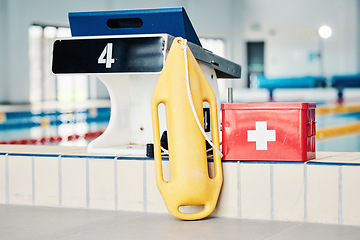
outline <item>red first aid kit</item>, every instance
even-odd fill
[[[306,161],[315,158],[315,140],[316,136],[315,117],[315,113],[316,103],[238,103],[234,104],[222,104],[222,138],[223,160],[278,161]]]

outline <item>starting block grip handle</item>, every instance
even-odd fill
[[[142,19],[137,17],[138,18],[112,18],[107,20],[107,26],[112,29],[131,28],[140,28],[143,26],[143,22]]]

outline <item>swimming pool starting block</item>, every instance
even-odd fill
[[[355,74],[351,75],[336,75],[331,78],[331,86],[337,89],[338,93],[336,94],[338,95],[337,102],[341,104],[342,102],[343,104],[343,89],[346,88],[360,88],[360,74]]]
[[[359,74],[347,75],[336,75],[331,78],[331,83],[333,87],[338,88],[359,88],[360,86],[360,72]]]
[[[241,67],[237,64],[220,57],[201,47],[199,40],[184,9],[180,8],[165,8],[161,9],[152,9],[113,11],[87,12],[69,13],[70,26],[73,38],[59,39],[54,42],[52,71],[56,74],[84,74],[97,76],[105,85],[109,93],[111,101],[111,117],[107,128],[103,134],[88,145],[88,152],[95,153],[105,153],[125,155],[146,155],[146,143],[153,143],[150,103],[151,96],[166,60],[167,55],[174,37],[181,37],[188,40],[188,45],[216,96],[218,112],[220,110],[219,93],[217,82],[217,78],[241,78]],[[161,119],[165,119],[165,109],[159,109],[159,115]],[[166,121],[160,121],[160,129],[166,130]]]
[[[324,87],[326,86],[326,82],[325,78],[321,77],[306,76],[302,77],[291,77],[285,78],[287,77],[279,78],[269,78],[263,75],[258,75],[257,78],[257,87],[259,88],[263,88],[268,89],[269,93],[269,100],[273,102],[273,91],[276,89],[282,89],[287,88],[285,89],[300,88],[309,88]]]

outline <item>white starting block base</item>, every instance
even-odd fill
[[[109,123],[107,128],[103,134],[88,145],[88,152],[92,153],[130,155],[136,156],[141,155],[145,156],[146,151],[145,147],[147,143],[153,143],[152,119],[151,114],[151,97],[160,74],[158,73],[135,73],[133,74],[106,74],[98,76],[108,89],[111,101],[111,114]],[[199,63],[201,69],[213,90],[217,100],[218,118],[220,120],[220,98],[215,70],[206,65]],[[161,133],[166,129],[165,106],[159,105],[159,122]],[[144,150],[140,153],[140,146],[144,146]],[[209,106],[208,103],[204,103],[204,107]],[[139,144],[139,148],[133,147]],[[135,152],[130,152],[132,148]]]
[[[169,214],[156,186],[154,160],[146,157],[128,157],[88,154],[85,148],[71,147],[11,145],[0,145],[0,204],[11,204],[73,208],[101,209],[131,211]],[[217,207],[212,216],[235,218],[326,223],[352,225],[360,225],[360,153],[351,152],[345,153],[318,152],[316,160],[305,162],[223,162],[224,182]],[[168,178],[169,164],[164,160],[165,178]],[[210,169],[213,163],[209,163]]]

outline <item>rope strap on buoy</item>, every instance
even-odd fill
[[[211,145],[212,148],[216,150],[216,151],[220,156],[222,159],[223,155],[221,152],[213,143],[208,137],[205,132],[198,118],[194,105],[190,88],[190,84],[188,67],[187,52],[187,41],[185,38],[185,44],[183,44],[180,40],[179,42],[181,46],[181,47],[184,51],[185,63],[185,68],[186,82],[188,97],[189,101],[194,117],[199,128],[199,129],[205,138],[207,142]]]

